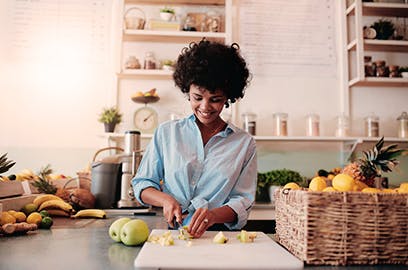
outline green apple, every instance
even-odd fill
[[[149,234],[149,229],[147,223],[140,219],[134,219],[124,224],[120,232],[120,238],[122,242],[126,245],[130,246],[137,245],[144,243],[148,238]]]
[[[121,242],[120,236],[120,232],[122,228],[127,222],[131,221],[131,218],[125,217],[124,218],[120,218],[116,220],[110,225],[109,230],[109,234],[112,239],[117,242]]]

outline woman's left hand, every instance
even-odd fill
[[[205,208],[198,208],[193,215],[189,224],[188,229],[189,234],[193,236],[195,238],[197,238],[201,237],[204,232],[211,226],[215,223],[214,220],[214,214],[209,210]]]

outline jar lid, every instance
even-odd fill
[[[401,115],[396,119],[399,120],[408,120],[408,113],[406,112],[402,112]]]

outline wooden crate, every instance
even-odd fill
[[[408,265],[408,194],[345,192],[311,192],[303,190],[287,190],[279,189],[276,193],[276,239],[292,253],[307,264],[316,265],[343,265],[366,264],[403,264]]]

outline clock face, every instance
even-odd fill
[[[136,128],[142,132],[151,133],[155,130],[158,124],[158,117],[157,113],[153,108],[147,107],[142,107],[135,111],[134,116],[134,124]]]

